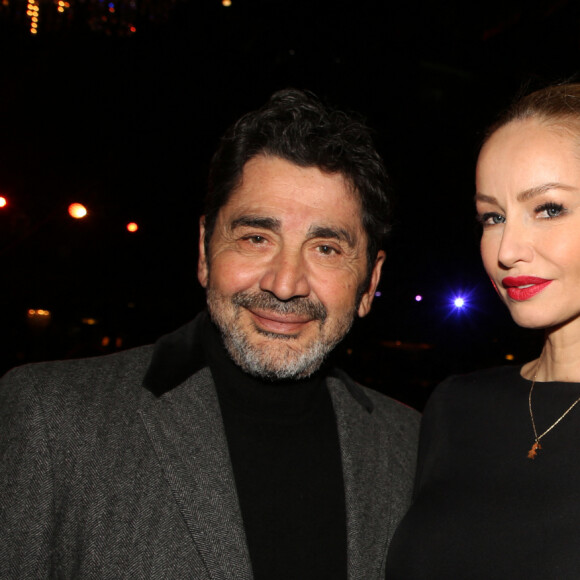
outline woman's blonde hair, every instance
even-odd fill
[[[580,136],[580,83],[569,83],[565,84],[552,85],[533,92],[515,101],[486,131],[483,142],[484,143],[499,129],[511,122],[535,118],[550,125],[561,127]]]

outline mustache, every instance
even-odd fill
[[[296,297],[286,301],[281,301],[268,292],[254,293],[246,291],[241,291],[233,294],[232,299],[233,304],[247,308],[253,308],[275,312],[281,314],[289,314],[304,315],[323,322],[327,319],[327,309],[319,302],[314,302],[308,298],[304,297]]]

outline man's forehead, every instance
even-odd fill
[[[351,216],[353,211],[361,214],[361,201],[357,191],[349,180],[340,173],[331,173],[314,166],[302,166],[275,156],[257,155],[245,164],[239,180],[222,208],[237,212],[246,213],[256,212],[267,215],[273,211],[294,209],[298,212],[303,208],[314,215],[319,211],[331,216],[340,214],[340,208],[348,206]]]
[[[314,182],[320,186],[322,182],[326,182],[326,187],[330,186],[338,191],[347,192],[352,195],[354,199],[359,200],[358,192],[351,179],[338,171],[329,171],[316,165],[302,165],[278,156],[261,153],[247,160],[242,169],[238,181],[231,192],[230,197],[241,190],[258,186],[270,185],[277,180],[281,181],[286,180],[290,181],[295,180],[303,183]]]

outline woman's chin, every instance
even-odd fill
[[[519,326],[523,328],[530,329],[544,329],[555,325],[555,323],[548,321],[546,318],[538,316],[524,315],[521,313],[515,313],[510,310],[510,313],[514,322]]]

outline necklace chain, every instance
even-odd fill
[[[532,408],[532,394],[534,386],[536,382],[537,373],[542,361],[543,351],[542,351],[537,365],[534,374],[528,397],[529,410],[534,436],[534,442],[528,453],[528,458],[533,459],[536,457],[538,450],[542,449],[540,442],[540,440],[559,424],[580,401],[580,397],[577,398],[555,422],[542,433],[538,435],[534,419]]]

